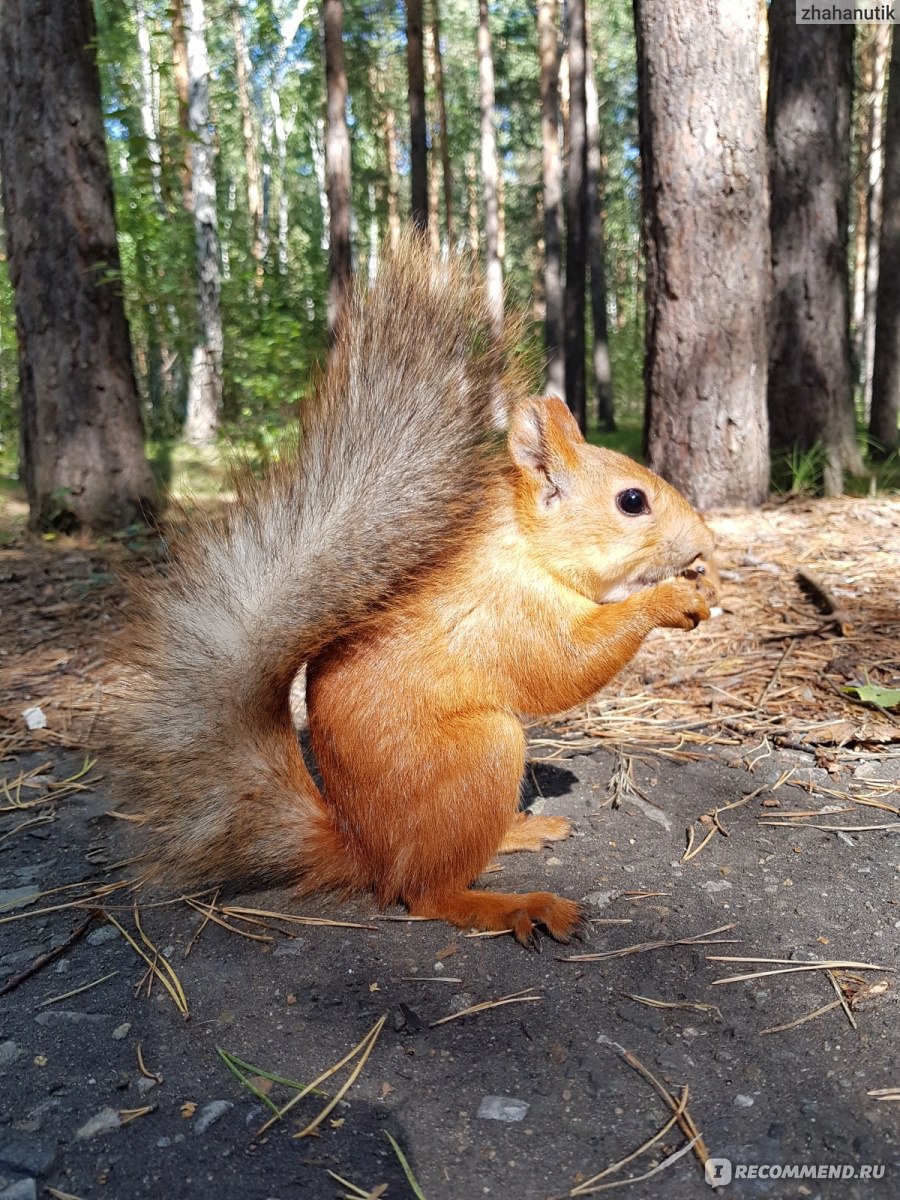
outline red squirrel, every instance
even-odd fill
[[[583,915],[576,902],[545,892],[509,894],[471,888],[496,853],[538,849],[571,833],[567,818],[518,811],[526,747],[520,716],[550,716],[587,699],[625,666],[654,627],[691,628],[707,617],[714,592],[703,570],[712,553],[711,532],[682,496],[655,474],[618,454],[588,445],[560,399],[530,397],[517,361],[515,322],[498,339],[479,275],[459,264],[438,264],[411,238],[384,264],[372,289],[357,287],[348,303],[327,372],[305,408],[298,448],[259,479],[246,474],[225,514],[193,523],[164,577],[139,585],[119,656],[133,669],[130,695],[115,718],[113,744],[120,780],[147,815],[156,874],[183,883],[291,882],[300,890],[372,891],[381,906],[402,902],[411,913],[481,930],[509,930],[525,945],[536,944],[538,926],[562,942],[578,930]],[[290,687],[305,663],[310,736],[323,790],[317,789],[302,756],[290,713]],[[506,413],[506,430],[497,434],[497,412]]]

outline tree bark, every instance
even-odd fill
[[[615,430],[612,375],[608,335],[603,206],[603,178],[598,97],[591,49],[590,26],[586,13],[586,49],[585,72],[586,104],[586,180],[588,235],[590,254],[590,291],[592,322],[592,359],[595,413],[600,428],[608,433]]]
[[[884,149],[883,129],[887,63],[890,46],[890,25],[884,23],[874,25],[873,79],[871,101],[871,138],[868,160],[866,262],[865,279],[863,377],[863,409],[866,421],[871,414],[876,321],[876,300],[880,269],[879,264],[879,234],[882,224]]]
[[[585,297],[587,245],[587,206],[586,179],[587,157],[586,128],[586,55],[585,0],[569,0],[569,132],[567,188],[566,267],[565,296],[565,400],[582,430],[586,429],[585,331]]]
[[[545,317],[545,344],[547,363],[546,391],[565,397],[564,357],[562,348],[564,309],[563,305],[561,220],[562,200],[562,173],[559,138],[559,40],[557,24],[558,7],[556,0],[539,0],[537,13],[540,65],[544,250],[544,271],[543,282]]]
[[[192,352],[189,380],[185,436],[190,443],[201,445],[211,442],[218,432],[222,410],[222,367],[223,339],[220,305],[221,290],[214,162],[215,148],[210,122],[209,93],[209,61],[206,40],[206,21],[204,0],[190,0],[185,11],[189,92],[188,115],[191,133],[193,209],[198,285],[198,320],[197,339]]]
[[[401,234],[401,224],[399,206],[399,182],[396,121],[393,108],[389,104],[384,111],[384,134],[386,169],[387,211],[388,237],[390,248],[395,250],[399,243]]]
[[[30,506],[30,525],[36,529],[117,529],[153,514],[157,491],[143,451],[143,433],[122,296],[111,177],[107,158],[95,48],[96,32],[90,0],[6,0],[0,25],[0,172],[10,275],[15,293],[21,405],[21,466]]]
[[[344,61],[342,0],[323,0],[327,110],[327,123],[325,149],[326,187],[329,210],[329,282],[328,325],[329,335],[333,341],[338,322],[351,281],[352,265],[350,226],[350,145],[346,118],[347,82]]]
[[[231,11],[235,55],[236,77],[238,99],[241,116],[242,134],[247,176],[247,199],[251,238],[251,254],[255,264],[255,278],[257,287],[261,287],[264,276],[264,257],[262,237],[262,225],[263,207],[261,174],[255,125],[251,106],[249,82],[249,60],[244,33],[243,18],[240,6],[234,2]]]
[[[452,170],[449,143],[449,136],[443,66],[440,36],[439,0],[431,0],[431,25],[434,61],[434,74],[439,142],[442,172],[446,235],[448,244],[452,247],[454,239],[454,210]]]
[[[645,374],[647,415],[645,433],[649,464],[677,486],[699,509],[728,504],[759,504],[768,493],[766,394],[766,312],[770,277],[766,153],[759,97],[756,0],[734,0],[726,6],[699,5],[693,0],[636,0],[640,137],[643,179],[647,314]]]
[[[193,192],[192,175],[193,165],[189,113],[189,87],[187,52],[183,0],[172,0],[172,53],[173,73],[178,103],[178,118],[180,138],[181,158],[179,172],[184,210],[190,214],[193,209]]]
[[[862,464],[855,438],[849,324],[849,287],[847,261],[850,109],[851,105],[853,25],[797,26],[793,0],[773,0],[770,9],[770,68],[767,122],[771,178],[771,219],[774,296],[770,327],[768,404],[773,457],[821,448],[824,458],[823,487],[827,494],[840,494],[845,472],[861,473]]]
[[[481,123],[481,161],[484,216],[484,234],[487,295],[496,327],[503,327],[503,266],[500,251],[499,177],[494,120],[494,75],[491,36],[487,0],[479,0],[479,20],[477,42]]]
[[[876,312],[872,402],[869,430],[874,457],[885,457],[899,449],[898,420],[900,416],[900,41],[895,28],[892,37],[889,86],[885,130],[885,161],[879,273]]]
[[[411,189],[411,218],[414,225],[423,230],[428,229],[428,167],[422,9],[422,0],[407,0],[407,46],[408,98],[410,117],[410,167]]]

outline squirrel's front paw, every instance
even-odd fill
[[[680,577],[666,580],[648,591],[648,598],[655,627],[693,629],[703,620],[710,618],[710,605],[715,599],[714,588],[700,575],[694,578]]]

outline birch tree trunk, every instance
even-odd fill
[[[496,327],[501,329],[503,322],[503,267],[500,251],[499,177],[494,124],[494,78],[492,49],[487,0],[479,0],[479,19],[477,43],[481,121],[481,159],[484,218],[485,261],[487,294]]]
[[[99,77],[95,55],[96,32],[90,0],[5,0],[0,28],[0,175],[10,275],[15,294],[21,409],[21,468],[30,506],[30,524],[35,530],[119,529],[152,514],[157,491],[143,451],[143,434],[122,297],[111,179],[104,136]]]
[[[890,65],[890,77],[885,128],[885,159],[883,205],[880,247],[880,268],[877,293],[872,400],[869,433],[873,442],[872,451],[876,457],[885,457],[899,449],[898,420],[900,416],[900,38],[893,29]]]
[[[349,135],[346,120],[347,82],[344,61],[342,0],[323,0],[326,78],[327,120],[325,147],[326,184],[329,210],[329,283],[328,322],[329,336],[333,338],[351,280],[350,161]]]
[[[647,410],[646,435],[649,464],[672,482],[701,509],[730,504],[758,504],[767,498],[769,481],[766,414],[767,308],[770,275],[766,151],[759,96],[756,0],[730,0],[729,5],[698,5],[695,0],[637,0],[639,111],[643,179],[647,314],[645,377]]]
[[[567,183],[566,269],[565,294],[565,400],[582,430],[586,428],[585,346],[585,296],[587,245],[586,212],[586,96],[585,76],[586,54],[585,0],[569,0],[569,137]]]
[[[256,132],[251,103],[249,81],[250,65],[244,33],[243,17],[240,6],[235,3],[231,9],[232,26],[235,52],[236,79],[247,177],[247,200],[251,239],[251,254],[256,265],[255,272],[256,284],[258,288],[262,286],[264,275],[264,255],[262,237],[262,219],[263,213],[262,184]]]
[[[544,269],[543,284],[545,311],[545,346],[547,361],[546,391],[565,397],[564,355],[562,351],[563,331],[562,240],[561,234],[562,178],[559,138],[559,62],[558,8],[557,0],[539,0],[537,13],[540,65],[544,250]]]
[[[215,153],[209,106],[209,63],[206,40],[206,23],[204,0],[188,0],[185,16],[189,94],[188,116],[192,143],[192,174],[193,208],[198,284],[198,321],[197,340],[192,352],[189,378],[185,438],[191,444],[207,444],[215,438],[220,425],[222,409],[222,364],[223,342],[220,305],[220,273],[216,202]]]
[[[771,182],[771,219],[774,298],[770,327],[768,407],[773,455],[783,456],[820,447],[824,457],[823,487],[828,495],[841,493],[845,472],[862,473],[862,463],[855,437],[849,319],[849,288],[847,256],[853,25],[797,26],[793,0],[772,0],[769,12],[770,87],[767,120]]]

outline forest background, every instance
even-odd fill
[[[341,271],[372,278],[383,248],[412,216],[440,252],[466,246],[486,262],[490,287],[502,276],[508,303],[528,312],[532,346],[549,348],[549,378],[534,381],[564,393],[595,436],[638,457],[649,442],[650,462],[683,486],[678,469],[696,478],[698,462],[668,464],[652,444],[671,434],[679,403],[697,425],[696,396],[676,394],[685,368],[665,345],[665,296],[708,273],[700,255],[674,283],[658,234],[677,211],[677,167],[652,81],[668,36],[703,27],[687,0],[528,5],[502,0],[411,0],[407,5],[267,0],[97,0],[95,54],[99,67],[107,154],[113,178],[119,262],[92,265],[125,300],[140,409],[156,476],[165,484],[179,463],[215,461],[204,445],[226,442],[265,460],[295,423],[297,401],[328,347]],[[779,487],[832,491],[873,485],[872,460],[879,460],[877,484],[896,489],[897,366],[886,382],[888,436],[872,434],[877,323],[890,333],[881,354],[899,358],[896,294],[878,323],[879,259],[900,240],[885,133],[891,44],[889,25],[814,29],[793,24],[793,4],[718,4],[719,30],[733,24],[727,59],[708,41],[698,47],[722,90],[758,94],[758,148],[778,164],[777,103],[788,109],[769,72],[777,44],[782,82],[805,70],[800,104],[831,98],[831,136],[814,187],[830,205],[831,288],[816,289],[811,305],[821,342],[836,345],[830,363],[803,364],[820,392],[837,391],[838,419],[815,412],[805,428],[779,426],[778,412],[802,405],[777,343],[791,286],[748,260],[744,278],[756,279],[768,325],[768,409],[775,442],[760,461]],[[7,270],[0,271],[0,470],[15,475],[20,434],[19,367],[13,288]],[[756,231],[743,212],[730,236],[768,249],[768,215],[777,244],[779,196],[769,194],[764,160],[748,193]],[[697,65],[674,55],[667,95],[678,107],[678,86],[706,87]],[[344,198],[332,175],[341,153],[328,143],[340,123],[350,136]],[[762,488],[751,480],[733,494],[690,495],[697,502],[760,501]],[[192,411],[200,353],[211,359],[204,400]],[[336,262],[335,217],[337,213],[349,262]],[[548,151],[557,156],[556,196],[548,192]],[[55,509],[44,506],[39,523],[53,526]],[[9,0],[3,20],[14,23],[18,4]],[[7,140],[6,174],[18,171]],[[792,20],[776,33],[776,8]],[[746,411],[766,439],[765,418]],[[808,154],[787,172],[812,169]],[[730,256],[725,236],[711,252]],[[786,356],[799,358],[794,330]],[[799,252],[793,272],[811,270]],[[556,244],[547,211],[556,214]]]

